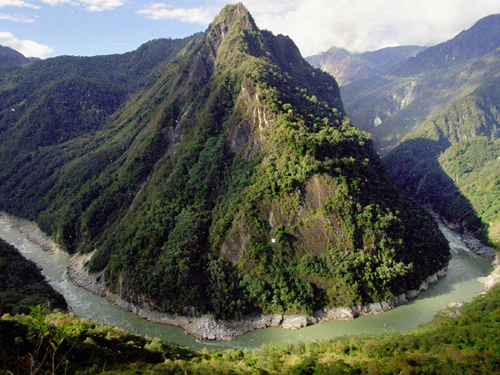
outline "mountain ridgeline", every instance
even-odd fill
[[[421,123],[425,122],[429,117],[447,109],[454,102],[462,98],[497,76],[500,66],[500,14],[494,14],[480,20],[469,29],[462,32],[452,39],[448,41],[429,48],[413,57],[406,60],[388,73],[363,81],[357,81],[342,88],[342,96],[347,114],[356,125],[372,134],[378,150],[385,154],[393,148],[401,139],[417,130]]]
[[[226,6],[203,34],[180,40],[156,40],[128,54],[87,58],[61,57],[34,62],[1,77],[0,148],[0,209],[35,221],[69,252],[93,253],[87,269],[104,277],[107,288],[132,303],[158,311],[188,315],[209,312],[221,318],[237,318],[253,313],[309,313],[320,308],[355,305],[387,300],[407,290],[418,288],[422,281],[445,266],[449,258],[448,244],[429,215],[415,202],[392,185],[367,133],[355,128],[345,116],[336,81],[329,75],[308,65],[290,38],[259,30],[245,8],[241,4]]]
[[[365,80],[363,74],[353,78],[353,83],[342,87],[342,95],[347,113],[360,128],[371,133],[392,180],[398,187],[409,192],[422,203],[426,204],[460,230],[473,233],[496,248],[500,248],[499,153],[498,153],[500,97],[498,72],[500,68],[500,14],[493,14],[478,21],[471,27],[448,41],[429,48],[403,61],[384,74]]]
[[[369,79],[387,72],[395,68],[410,57],[424,50],[426,47],[414,46],[400,46],[398,47],[389,47],[374,51],[359,53],[353,53],[341,48],[332,47],[328,51],[315,55],[307,57],[306,60],[314,67],[319,68],[329,73],[334,76],[339,85],[343,86],[358,80]]]

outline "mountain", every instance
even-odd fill
[[[455,102],[446,109],[431,117],[420,126],[417,132],[406,137],[384,158],[390,176],[399,187],[408,191],[424,203],[429,204],[449,221],[460,226],[463,231],[476,231],[484,239],[499,247],[500,243],[500,78],[495,78],[484,84],[465,97]]]
[[[378,149],[383,153],[391,149],[405,136],[417,130],[418,126],[434,114],[438,113],[497,76],[500,66],[500,15],[496,14],[480,20],[468,30],[462,32],[453,39],[430,48],[407,60],[396,69],[387,74],[363,81],[358,81],[342,88],[342,95],[347,113],[356,125],[372,134]]]
[[[343,86],[358,80],[368,79],[379,75],[385,73],[413,55],[425,49],[424,47],[414,46],[403,46],[399,47],[389,47],[374,51],[362,53],[353,53],[341,48],[332,47],[328,51],[305,58],[313,67],[322,69],[335,77],[339,85]]]
[[[391,183],[367,133],[355,128],[346,117],[336,81],[328,74],[308,65],[290,38],[258,29],[251,15],[241,4],[226,6],[203,34],[180,40],[155,40],[128,54],[87,58],[63,57],[37,61],[4,77],[0,88],[0,209],[35,221],[70,253],[86,253],[92,259],[86,264],[94,279],[103,280],[108,290],[127,301],[152,310],[187,315],[211,313],[217,317],[239,317],[256,312],[273,313],[308,313],[324,307],[350,306],[391,299],[409,289],[418,288],[426,278],[444,267],[449,259],[448,245],[429,214]]]
[[[34,58],[27,58],[23,55],[17,51],[11,48],[0,45],[0,77],[10,72],[14,69],[24,64],[27,64],[38,59]]]

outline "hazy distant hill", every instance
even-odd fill
[[[455,101],[460,99],[484,84],[488,83],[491,78],[497,76],[500,68],[500,15],[491,15],[479,21],[468,30],[461,33],[451,40],[430,48],[407,60],[401,66],[387,74],[368,80],[355,82],[342,88],[342,96],[347,113],[356,125],[372,133],[378,149],[389,149],[395,146],[404,136],[413,132],[430,116],[445,109]]]
[[[103,270],[107,287],[128,301],[151,309],[184,314],[212,313],[219,317],[237,317],[254,312],[306,313],[322,307],[353,305],[389,299],[407,289],[418,288],[422,281],[448,263],[448,244],[428,214],[391,184],[367,134],[352,126],[345,116],[337,84],[331,76],[308,65],[290,38],[259,30],[245,8],[240,4],[224,8],[205,33],[181,40],[156,40],[128,54],[87,58],[61,57],[35,62],[4,77],[0,87],[0,209],[38,221],[41,227],[71,252],[94,252],[89,265],[92,272]]]
[[[425,50],[425,47],[413,46],[402,46],[400,47],[390,47],[374,51],[362,53],[353,53],[341,48],[332,47],[328,51],[315,55],[307,57],[306,60],[313,66],[329,73],[334,76],[341,87],[358,80],[364,80],[385,73],[391,69],[395,68],[398,64],[419,52]]]
[[[0,65],[14,65],[25,64],[30,62],[34,60],[33,59],[27,58],[23,55],[15,50],[9,47],[3,46],[0,45]]]

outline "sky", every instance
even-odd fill
[[[224,0],[153,0],[149,1],[129,0],[0,0],[0,45],[11,47],[28,57],[46,58],[63,55],[89,56],[128,52],[153,39],[164,38],[181,38],[205,31],[209,24],[226,4]],[[470,27],[479,19],[488,15],[500,12],[500,0],[251,0],[243,3],[251,13],[260,29],[266,29],[276,34],[287,35],[293,39],[304,57],[320,53],[332,47],[345,48],[352,52],[373,51],[384,47],[404,45],[420,45],[431,46],[450,39],[461,31]]]

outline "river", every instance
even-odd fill
[[[420,324],[430,321],[436,312],[452,302],[465,302],[475,297],[484,290],[484,286],[476,279],[489,275],[493,269],[492,265],[486,260],[469,251],[462,241],[459,233],[453,231],[439,223],[440,228],[450,243],[452,256],[446,276],[436,283],[430,285],[429,290],[421,293],[419,297],[404,305],[379,315],[362,316],[350,321],[334,321],[306,327],[299,330],[287,330],[280,328],[266,328],[247,333],[230,342],[216,341],[202,342],[187,334],[180,328],[167,325],[149,322],[121,309],[111,302],[74,285],[69,281],[66,273],[67,261],[64,257],[43,251],[39,246],[27,240],[26,235],[12,228],[10,223],[0,219],[0,237],[20,250],[25,257],[35,262],[42,268],[42,272],[54,289],[63,294],[72,312],[77,316],[119,327],[136,334],[158,337],[163,340],[188,347],[194,350],[199,350],[205,347],[212,349],[257,349],[266,343],[295,342],[299,341],[329,339],[348,334],[384,333],[393,331],[406,332],[414,329]]]

